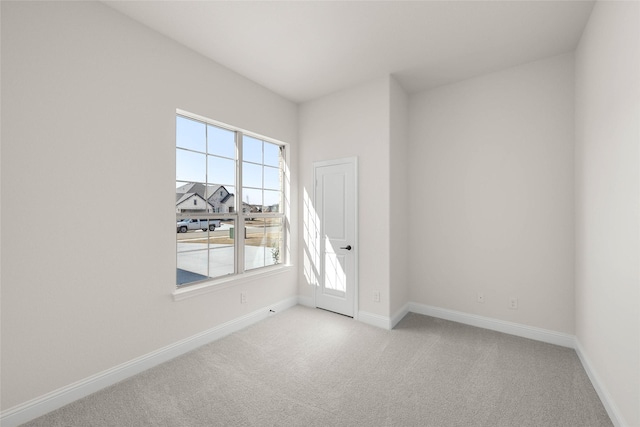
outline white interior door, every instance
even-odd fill
[[[315,204],[319,222],[320,236],[320,279],[316,290],[315,301],[317,307],[353,317],[356,312],[357,276],[357,158],[351,158],[317,163],[314,164],[314,174],[316,183],[315,196]]]

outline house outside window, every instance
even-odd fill
[[[179,112],[176,117],[176,217],[178,226],[176,235],[177,273],[177,286],[181,287],[212,279],[237,275],[282,263],[285,224],[286,220],[283,208],[285,197],[285,146],[277,141],[183,112]],[[189,207],[184,203],[192,196],[194,204]]]

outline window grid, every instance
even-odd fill
[[[197,117],[192,117],[187,114],[178,113],[176,117],[204,124],[205,130],[205,152],[195,149],[180,146],[176,143],[177,152],[190,152],[204,155],[205,162],[204,181],[178,179],[178,168],[176,172],[176,183],[184,185],[201,184],[206,188],[204,201],[207,213],[196,212],[184,213],[177,212],[177,219],[187,218],[230,221],[235,226],[228,231],[233,238],[234,267],[232,273],[217,276],[211,272],[211,259],[216,249],[212,249],[211,238],[212,232],[207,230],[207,246],[203,249],[177,249],[177,256],[191,252],[206,252],[207,257],[206,268],[206,277],[186,283],[177,282],[179,287],[230,275],[236,275],[252,270],[283,262],[279,255],[287,252],[283,246],[285,241],[284,187],[284,146],[265,138],[256,136]],[[237,158],[233,159],[227,156],[215,154],[209,135],[210,126],[234,133],[235,150]],[[209,186],[213,184],[233,188],[235,194],[227,192],[234,197],[232,206],[228,206],[228,212],[220,212],[220,207],[209,207]],[[235,179],[233,183],[212,181],[209,162],[215,159],[231,160],[235,162]],[[244,136],[261,143],[261,163],[243,159]],[[244,163],[260,167],[260,185],[243,186]],[[265,164],[265,149],[267,143],[276,147],[278,155],[278,166]],[[259,190],[261,197],[258,204],[253,205],[247,202],[248,212],[244,208],[245,190]],[[265,184],[265,170],[278,173],[278,188],[273,184]],[[265,190],[277,194],[277,203],[267,206]],[[252,231],[247,232],[247,225],[253,226]],[[216,189],[212,188],[212,194],[217,193]],[[249,242],[256,239],[258,244]],[[221,190],[219,194],[221,198],[224,192]],[[236,233],[241,229],[245,233]]]

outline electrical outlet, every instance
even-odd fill
[[[240,298],[241,302],[241,304],[243,304],[247,302],[247,296],[245,292],[241,292]]]
[[[376,302],[380,302],[380,292],[378,291],[373,291],[373,301]]]
[[[511,297],[509,300],[509,308],[512,309],[517,309],[518,307],[518,298],[514,297]]]
[[[484,294],[482,292],[478,292],[477,297],[477,302],[480,303],[484,303],[485,301]]]

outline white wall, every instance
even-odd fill
[[[640,124],[640,4],[636,2],[596,2],[576,54],[576,335],[591,368],[614,403],[619,425],[640,426],[640,195]]]
[[[389,78],[384,78],[302,104],[299,108],[299,154],[301,213],[301,226],[304,234],[304,204],[306,200],[313,200],[313,162],[357,156],[359,172],[359,311],[389,317],[389,188],[390,184],[389,165]],[[303,271],[299,279],[299,292],[302,297],[312,298],[314,289]],[[372,295],[374,290],[380,291],[381,302],[373,302]],[[306,249],[303,242],[301,253],[304,259]]]
[[[390,144],[389,148],[390,172],[389,216],[390,224],[390,316],[397,316],[408,302],[410,297],[409,278],[409,206],[408,166],[409,156],[408,150],[409,114],[409,98],[402,88],[395,79],[391,77],[390,82]]]
[[[249,303],[241,305],[237,287],[174,303],[171,294],[175,287],[175,109],[179,108],[291,143],[296,158],[297,112],[296,105],[161,36],[97,2],[2,2],[2,217],[2,404],[3,410],[145,354],[297,293],[295,271],[243,286]],[[297,242],[297,225],[294,217],[292,241]],[[38,226],[23,226],[27,220]]]
[[[411,247],[411,301],[570,334],[574,333],[573,219],[573,59],[570,54],[539,61],[446,86],[412,96],[410,106],[409,192]],[[509,297],[519,298],[519,309],[513,310],[508,308]],[[485,304],[476,302],[478,292],[484,292]]]

